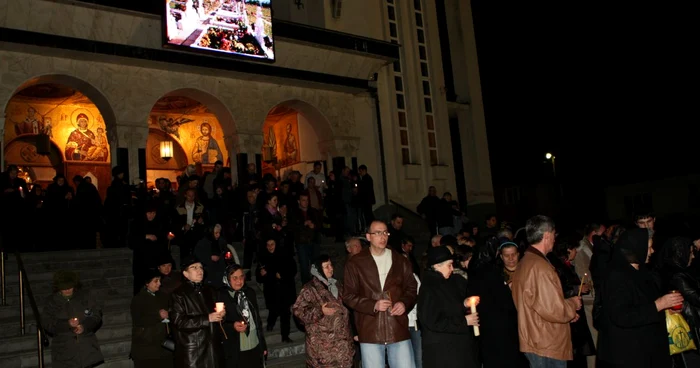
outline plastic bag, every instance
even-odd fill
[[[672,313],[668,310],[665,311],[669,345],[671,355],[682,353],[688,351],[697,349],[691,334],[689,325],[680,313]]]

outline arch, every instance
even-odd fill
[[[325,141],[333,139],[334,134],[328,118],[323,114],[319,108],[308,102],[298,99],[285,99],[273,105],[268,110],[265,119],[278,108],[286,108],[295,110],[306,118],[318,136],[319,141]]]
[[[16,165],[22,169],[27,168],[30,170],[26,173],[31,177],[31,183],[38,183],[44,185],[48,185],[56,174],[65,174],[65,159],[62,151],[56,142],[49,140],[49,155],[41,155],[36,152],[35,137],[24,135],[15,138],[6,144],[5,149],[5,160],[7,165]]]
[[[235,147],[231,147],[234,140],[228,139],[238,131],[232,114],[228,107],[217,97],[208,92],[194,88],[181,88],[170,91],[158,98],[153,104],[149,114],[149,128],[162,130],[170,135],[180,143],[190,163],[201,163],[205,165],[213,165],[217,159],[227,163],[236,153]],[[208,150],[210,154],[205,156],[195,152],[199,141],[203,131],[206,122],[210,126],[209,135],[214,138],[215,147],[211,145],[207,148],[218,148],[219,153]],[[185,131],[191,133],[186,137],[180,134],[180,129],[185,126]],[[199,131],[193,132],[190,123],[196,124]],[[211,116],[216,120],[215,124],[206,116]],[[172,111],[167,109],[172,107]]]
[[[97,88],[91,84],[83,80],[73,76],[62,74],[47,74],[36,76],[27,80],[15,89],[3,104],[5,111],[13,97],[26,88],[42,84],[57,84],[67,86],[79,91],[88,98],[96,106],[103,118],[111,144],[116,144],[116,129],[117,121],[116,116],[109,101],[104,94]]]
[[[179,88],[166,93],[155,100],[151,106],[155,106],[162,98],[180,96],[187,97],[197,101],[208,108],[212,114],[216,116],[218,121],[226,135],[237,134],[237,127],[233,115],[229,109],[219,98],[208,92],[194,88],[187,87],[185,88]]]

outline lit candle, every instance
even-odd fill
[[[582,290],[583,285],[587,276],[587,273],[584,273],[584,277],[581,280],[581,282],[578,294],[579,298],[581,296]]]
[[[217,302],[215,308],[216,312],[219,313],[223,311],[224,309],[224,303],[222,302]]]
[[[475,297],[470,297],[469,300],[471,314],[476,314],[476,304],[478,300],[478,297],[473,296]],[[475,336],[479,336],[480,334],[479,326],[473,326]]]

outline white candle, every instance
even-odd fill
[[[215,308],[216,312],[219,313],[223,311],[224,309],[224,303],[222,302],[217,302]]]
[[[475,314],[476,312],[476,303],[477,297],[471,297],[470,300],[470,306],[471,314]],[[473,326],[475,336],[479,336],[480,334],[479,326]]]

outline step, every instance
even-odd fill
[[[269,336],[265,335],[268,351],[268,361],[272,361],[276,359],[284,358],[294,356],[301,354],[305,354],[305,333],[298,331],[290,333],[290,338],[294,341],[291,343],[287,343],[281,342],[281,337],[278,333]]]
[[[120,299],[115,299],[103,307],[103,326],[111,326],[121,324],[131,324],[130,300]],[[0,338],[20,336],[19,310],[17,314],[9,317],[0,318]],[[30,309],[25,316],[25,325],[26,335],[36,334],[36,325],[34,316]]]
[[[19,306],[15,304],[0,307],[0,321],[6,321],[9,319],[15,319],[19,324]],[[103,309],[118,305],[128,309],[131,301],[131,295],[127,298],[109,298],[102,301]],[[28,300],[25,300],[25,318],[33,320],[33,313]],[[39,303],[37,306],[40,312],[44,309],[44,304]],[[129,295],[133,294],[132,290]],[[6,322],[0,322],[1,324]]]
[[[128,282],[127,278],[117,278],[117,280],[110,281],[116,284],[110,287],[109,282],[105,282],[100,286],[96,286],[88,289],[94,298],[102,303],[109,299],[126,298],[130,300],[133,296],[133,286]],[[47,299],[53,294],[47,291],[40,293],[33,291],[32,289],[38,309],[42,311]],[[7,293],[7,302],[9,306],[15,306],[19,305],[19,295],[16,293]],[[25,293],[25,305],[29,307],[29,300]],[[0,312],[0,318],[2,318],[2,314]]]
[[[29,335],[13,337],[3,338],[0,347],[0,356],[19,352],[36,348],[36,334],[29,334]],[[132,325],[129,323],[118,324],[110,326],[103,325],[96,333],[98,341],[107,341],[116,339],[131,338]]]
[[[103,259],[130,258],[133,252],[127,248],[107,248],[105,249],[75,250],[48,252],[21,253],[21,257],[25,265],[44,262],[82,261],[90,259]],[[16,264],[16,258],[14,253],[7,253],[6,265]]]
[[[268,368],[306,368],[306,357],[305,353],[301,354],[285,357],[273,359],[268,359],[266,366]]]
[[[119,275],[99,276],[95,278],[83,279],[80,280],[80,284],[84,290],[91,290],[108,286],[114,288],[128,286],[133,288],[133,278],[129,269],[128,275]],[[32,291],[37,298],[41,295],[49,295],[54,292],[53,281],[39,281],[41,282],[32,281],[30,283]],[[7,285],[7,295],[16,295],[19,291],[19,284],[16,283]]]
[[[131,347],[131,337],[117,339],[105,340],[99,340],[101,350],[105,360],[116,361],[120,362],[124,358],[128,359]],[[0,360],[3,368],[22,368],[37,367],[38,363],[36,345],[31,349],[9,354],[0,354]],[[46,368],[51,365],[51,354],[50,347],[44,351],[44,360]]]
[[[62,270],[79,271],[85,269],[98,269],[125,268],[131,270],[131,258],[127,257],[115,257],[111,258],[89,258],[77,260],[43,260],[31,263],[25,261],[24,267],[31,280],[33,274],[50,272],[52,274],[57,271]],[[18,267],[14,259],[6,260],[6,273],[8,277],[8,282],[13,279],[17,278]]]

